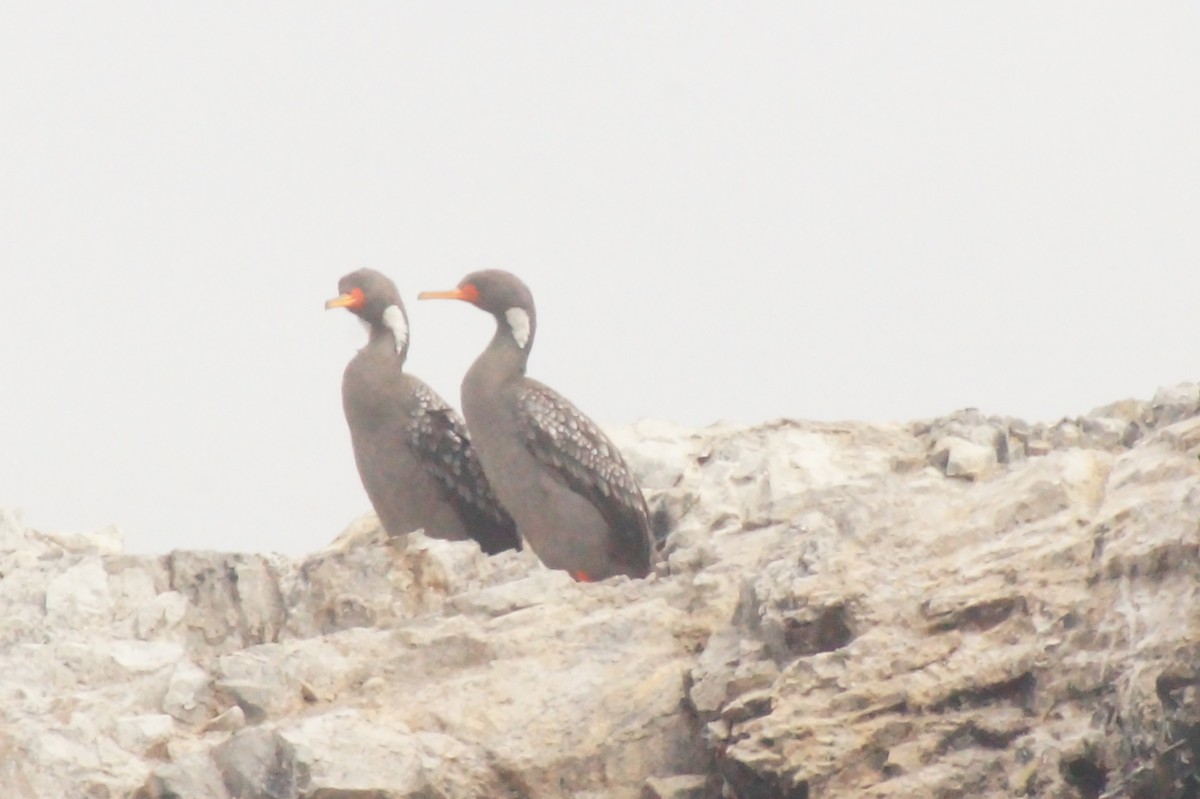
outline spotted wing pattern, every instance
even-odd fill
[[[484,551],[493,554],[508,549],[521,549],[521,541],[514,522],[495,496],[470,441],[465,424],[460,415],[424,383],[417,383],[414,390],[415,402],[408,426],[408,441],[413,450],[420,454],[423,466],[442,486],[447,497]]]
[[[527,448],[572,490],[586,498],[597,508],[616,536],[613,551],[619,561],[629,564],[642,575],[650,571],[651,553],[647,506],[637,483],[619,451],[603,432],[571,403],[548,387],[533,380],[526,380],[519,398],[522,430]]]

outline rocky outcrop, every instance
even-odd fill
[[[69,537],[30,530],[12,512],[0,512],[0,796],[375,799],[454,797],[846,798],[851,797],[1196,797],[1200,791],[1200,613],[1200,386],[1164,389],[1152,402],[1122,402],[1049,426],[967,412],[912,426],[791,422],[692,430],[645,422],[615,434],[665,523],[664,559],[650,578],[579,585],[519,552],[487,558],[472,544],[384,536],[370,517],[357,522],[326,550],[301,559],[198,551],[138,558],[123,554],[118,530]]]

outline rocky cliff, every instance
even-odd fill
[[[180,551],[157,557],[123,555],[118,531],[69,537],[26,529],[14,513],[0,514],[0,797],[360,799],[519,797],[814,799],[928,797],[1195,797],[1200,794],[1200,460],[1200,386],[1162,390],[1151,402],[1124,401],[1052,426],[967,412],[910,426],[792,422],[689,430],[648,422],[616,433],[666,528],[663,562],[651,579],[580,585],[516,552],[488,559],[469,543],[384,538],[371,518],[361,520],[327,549],[304,558]]]

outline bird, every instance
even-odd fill
[[[357,315],[369,330],[368,343],[351,359],[344,371],[342,385],[343,406],[360,480],[387,534],[398,537],[420,528],[431,537],[454,540],[474,539],[487,555],[523,547],[514,522],[497,499],[480,464],[462,417],[422,380],[403,371],[409,345],[409,328],[406,310],[394,281],[374,269],[361,269],[343,276],[338,283],[339,295],[325,302],[326,309],[344,308]]]
[[[566,398],[525,373],[536,330],[536,314],[532,294],[524,282],[508,271],[490,269],[467,274],[454,290],[421,292],[418,299],[455,299],[469,302],[493,316],[497,326],[492,340],[467,371],[461,384],[462,408],[486,475],[530,548],[550,568],[566,571],[578,581],[591,582],[618,575],[640,578],[651,572],[653,556],[646,501],[634,476],[620,452],[599,427]]]

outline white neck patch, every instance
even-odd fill
[[[524,349],[529,340],[530,332],[530,320],[526,311],[518,307],[511,307],[505,313],[505,317],[509,325],[515,340],[519,348]]]
[[[382,314],[382,323],[391,330],[395,339],[397,354],[402,352],[408,340],[408,328],[403,311],[396,305],[389,305]]]

